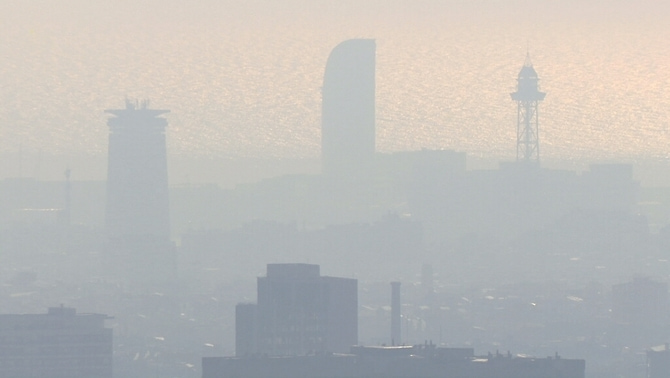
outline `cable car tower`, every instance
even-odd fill
[[[539,91],[538,84],[538,76],[531,63],[529,54],[527,53],[526,59],[522,68],[518,75],[518,82],[517,91],[510,94],[512,99],[517,102],[518,107],[517,116],[517,162],[535,163],[539,164],[539,150],[538,105],[544,98],[546,93]]]

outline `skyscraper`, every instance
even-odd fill
[[[148,101],[132,102],[127,100],[125,109],[105,110],[116,117],[108,119],[109,133],[106,213],[105,220],[107,239],[105,255],[106,261],[105,270],[117,278],[128,281],[162,281],[171,279],[175,273],[175,251],[170,239],[169,203],[165,129],[168,121],[160,116],[169,110],[148,109]]]
[[[170,234],[166,144],[165,131],[167,120],[158,116],[170,111],[148,109],[148,102],[132,102],[127,100],[125,109],[104,111],[116,116],[108,120],[109,131],[106,218],[106,232],[110,238],[132,236],[149,236],[167,240]]]
[[[373,39],[352,39],[341,43],[333,49],[327,61],[322,92],[322,170],[325,175],[343,175],[370,164],[374,158],[375,150],[375,63],[376,45]]]

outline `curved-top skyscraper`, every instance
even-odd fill
[[[373,162],[375,151],[375,65],[376,45],[373,39],[352,39],[341,43],[333,49],[327,61],[322,92],[322,170],[325,175],[334,176],[346,175]]]

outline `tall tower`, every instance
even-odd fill
[[[126,109],[105,110],[116,117],[108,119],[109,133],[106,211],[105,224],[107,239],[105,255],[105,270],[114,278],[133,283],[144,283],[169,281],[176,273],[176,258],[174,245],[170,241],[170,232],[167,163],[165,129],[168,121],[160,116],[169,110],[148,109],[148,101],[139,102],[126,100]]]
[[[367,166],[373,161],[375,152],[375,63],[376,45],[373,39],[352,39],[341,43],[333,49],[328,59],[325,70],[322,94],[322,168],[324,175],[337,176],[349,174],[354,170]]]
[[[400,289],[401,283],[396,281],[391,282],[392,291],[391,304],[391,336],[393,345],[401,345],[402,342],[401,337],[401,310]]]
[[[115,116],[108,120],[109,131],[106,218],[106,231],[109,238],[135,236],[148,236],[165,240],[169,239],[170,229],[165,129],[167,125],[167,120],[158,116],[170,111],[148,109],[148,101],[139,103],[126,100],[126,109],[104,111]]]
[[[539,141],[538,104],[547,94],[539,91],[538,82],[538,76],[531,63],[529,54],[527,54],[524,65],[519,73],[517,91],[511,94],[512,99],[517,102],[517,161],[526,162],[539,163],[540,156]]]

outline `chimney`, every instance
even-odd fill
[[[401,334],[401,312],[400,289],[401,282],[391,282],[392,291],[391,306],[391,336],[393,345],[402,345]]]

